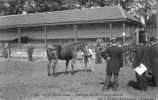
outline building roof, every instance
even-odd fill
[[[105,22],[109,22],[124,21],[128,21],[136,23],[140,23],[140,21],[134,17],[133,17],[126,12],[121,6],[104,6],[106,7],[97,8],[93,8],[79,9],[71,10],[57,11],[41,13],[36,13],[24,15],[17,15],[1,16],[0,19],[0,26],[1,28],[6,27],[20,27],[33,26],[50,25],[55,25],[72,24],[88,23]]]

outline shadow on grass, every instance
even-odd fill
[[[68,75],[69,74],[74,75],[80,72],[92,72],[92,70],[90,69],[85,70],[83,69],[77,69],[79,70],[69,71],[65,72],[67,71],[59,72],[54,73],[56,74],[52,73],[52,76],[56,77],[64,74],[64,75]]]

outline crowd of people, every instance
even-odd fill
[[[141,75],[140,76],[137,72],[136,75],[136,81],[134,80],[129,81],[128,85],[138,90],[146,91],[148,86],[154,86],[158,87],[158,67],[157,69],[158,63],[158,38],[154,37],[155,38],[151,38],[150,41],[143,41],[138,44],[134,44],[129,50],[132,52],[130,56],[133,57],[132,64],[133,70],[138,67],[140,67],[140,64],[142,64],[146,66],[148,70],[146,71]],[[107,62],[106,72],[106,76],[103,88],[103,90],[112,88],[113,90],[117,90],[118,85],[119,86],[118,82],[118,78],[121,66],[122,68],[124,64],[124,52],[125,54],[124,48],[125,50],[124,46],[119,46],[115,38],[111,40],[112,45],[102,52],[102,56]],[[112,77],[113,75],[113,79]]]
[[[149,40],[151,41],[145,42],[147,41],[142,41],[140,44],[135,46],[135,54],[134,58],[135,60],[133,66],[135,68],[141,64],[141,63],[145,65],[146,66],[148,70],[144,73],[142,75],[138,75],[136,72],[136,81],[130,81],[128,85],[136,89],[146,91],[148,86],[152,86],[157,87],[158,85],[158,67],[157,69],[158,61],[158,38],[156,37],[154,37]]]

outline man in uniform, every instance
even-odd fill
[[[118,84],[118,77],[120,69],[123,65],[123,52],[122,48],[117,46],[116,39],[117,38],[113,38],[112,41],[112,46],[106,49],[107,50],[103,53],[106,55],[107,63],[106,71],[106,75],[105,84],[104,82],[103,90],[106,89],[112,88],[113,90],[117,90]],[[113,80],[111,83],[111,79],[112,75],[114,76]]]

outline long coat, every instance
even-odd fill
[[[156,84],[157,87],[158,85],[158,43],[156,44],[151,47],[150,55],[151,69],[152,72],[155,78]]]
[[[123,65],[123,52],[122,48],[116,46],[112,46],[108,48],[107,49],[105,53],[108,54],[106,55],[110,57],[110,58],[107,62],[107,69],[106,70],[107,74],[114,73],[119,73],[120,69]]]
[[[146,67],[150,69],[151,65],[150,58],[150,47],[148,46],[143,46],[142,51],[143,51],[142,62]]]
[[[139,45],[136,45],[134,52],[135,52],[134,55],[134,63],[133,67],[135,68],[140,65],[141,62],[142,64],[143,51],[143,47]]]

